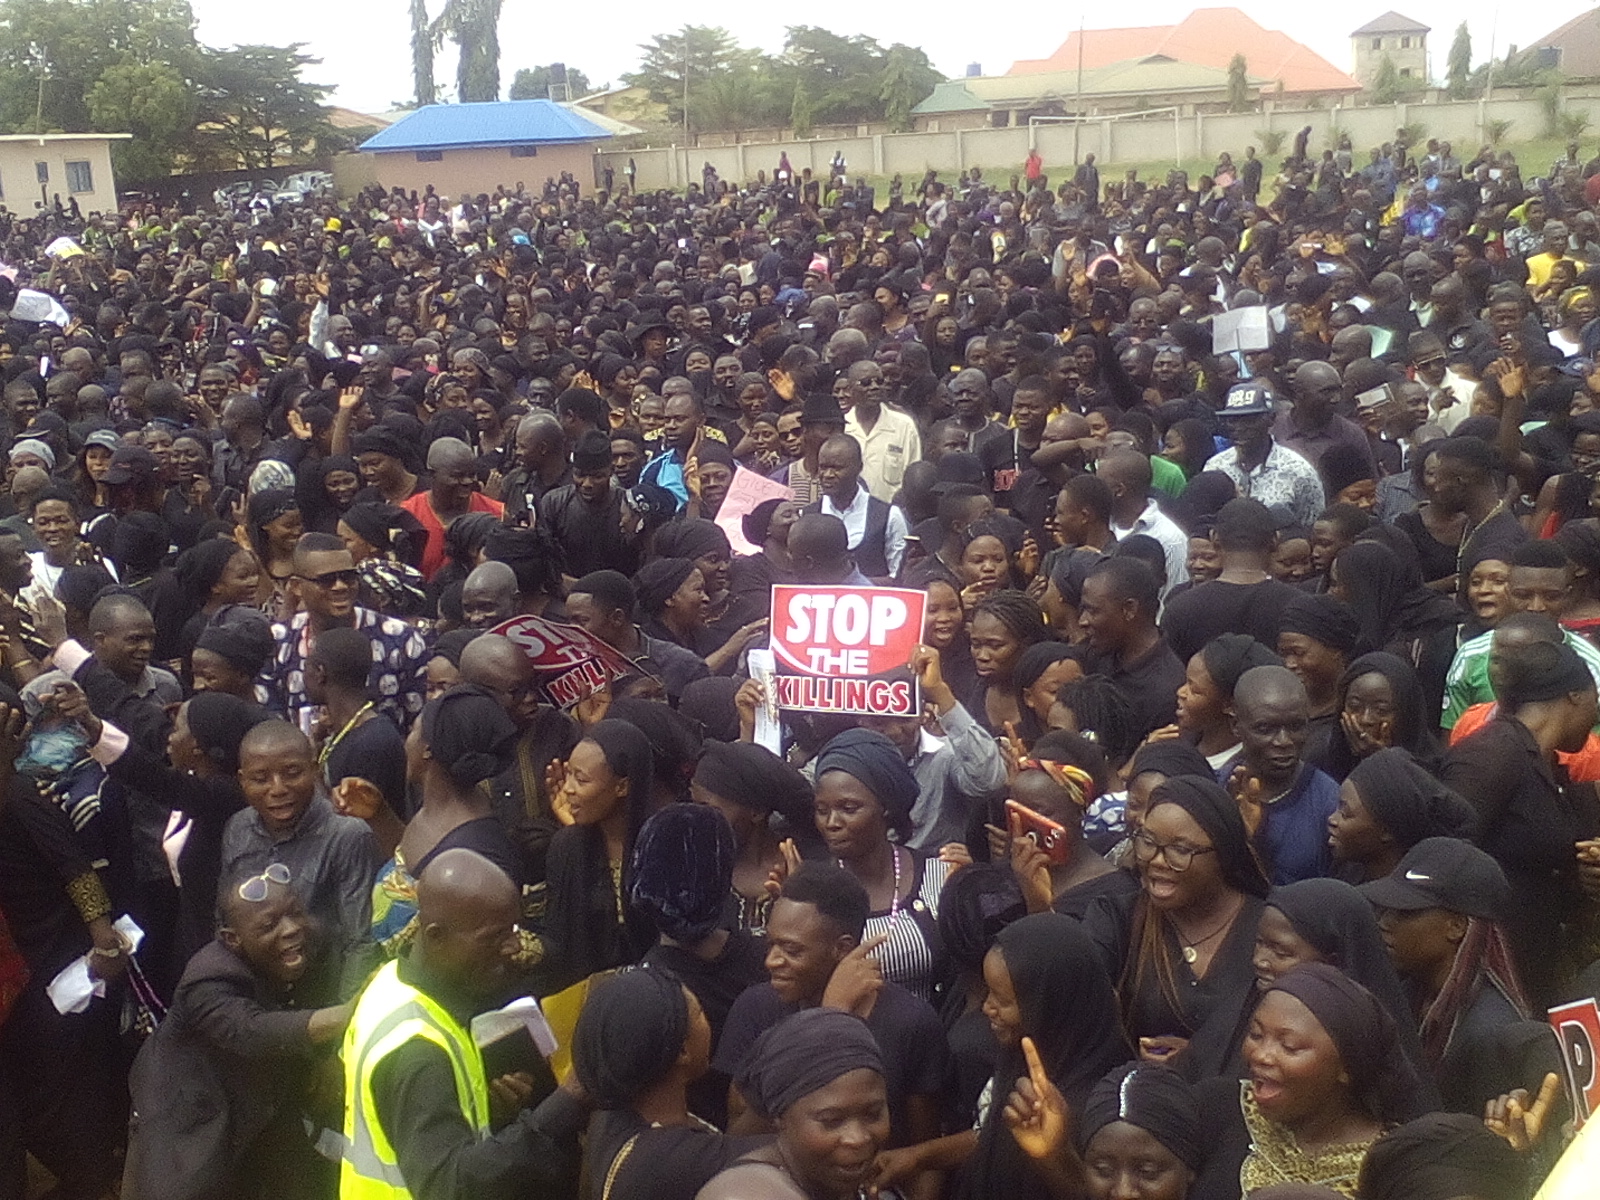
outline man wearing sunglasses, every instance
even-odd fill
[[[291,723],[308,732],[318,709],[306,692],[307,664],[315,636],[331,628],[354,628],[366,635],[374,650],[368,687],[377,707],[404,731],[420,711],[425,698],[425,671],[428,654],[423,638],[408,624],[356,604],[360,583],[353,558],[341,539],[333,534],[309,533],[301,537],[294,552],[292,586],[302,609],[288,623],[273,625],[277,647],[264,679],[269,695],[268,707],[283,713]]]
[[[189,961],[169,1012],[140,1051],[130,1078],[134,1114],[124,1172],[124,1191],[131,1197],[239,1194],[259,1189],[270,1195],[313,1195],[329,1191],[331,1167],[313,1150],[303,1131],[300,1098],[310,1080],[314,1060],[329,1053],[346,1027],[354,1002],[339,1006],[325,950],[283,864],[273,862],[263,872],[226,879],[218,894],[222,920],[215,938]]]

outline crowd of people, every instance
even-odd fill
[[[1600,164],[1573,147],[1545,173],[1489,148],[1463,163],[1448,144],[1312,151],[1304,134],[1276,171],[1250,150],[1204,177],[1101,181],[1091,160],[1054,188],[1039,160],[1002,185],[976,171],[886,189],[795,175],[653,193],[555,180],[466,197],[384,191],[239,211],[140,201],[111,214],[0,214],[0,423],[8,462],[0,534],[0,1197],[149,1200],[587,1197],[597,1200],[846,1200],[857,1196],[1235,1200],[1244,1195],[1527,1200],[1577,1136],[1547,1009],[1600,991],[1600,319]],[[753,668],[777,584],[924,590],[921,642],[894,678],[916,686],[921,712],[881,717],[784,710]],[[605,685],[554,697],[518,618],[596,649]]]

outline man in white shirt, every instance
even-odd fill
[[[870,494],[862,479],[862,457],[859,443],[847,433],[829,438],[819,453],[819,480],[823,493],[820,499],[804,509],[804,513],[821,513],[839,518],[845,526],[848,547],[861,573],[875,581],[891,580],[898,575],[904,556],[909,529],[908,523],[902,511]]]
[[[1165,554],[1167,575],[1163,596],[1175,586],[1187,581],[1187,534],[1149,498],[1152,475],[1149,458],[1135,449],[1110,451],[1099,461],[1097,473],[1112,491],[1113,501],[1110,528],[1119,540],[1135,534],[1148,535],[1160,543]]]
[[[881,369],[875,361],[863,360],[851,364],[846,375],[851,391],[852,405],[845,419],[846,433],[855,438],[861,448],[863,464],[862,479],[873,496],[886,503],[890,502],[899,488],[907,466],[921,458],[922,449],[915,421],[906,414],[883,406],[889,388]]]

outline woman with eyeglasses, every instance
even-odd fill
[[[1085,926],[1100,948],[1117,987],[1125,1024],[1143,1061],[1173,1066],[1193,1080],[1208,1078],[1222,1069],[1221,1056],[1190,1054],[1190,1043],[1226,1042],[1201,1035],[1213,1021],[1232,1026],[1256,982],[1252,951],[1268,885],[1254,856],[1237,804],[1222,786],[1205,777],[1169,776],[1152,794],[1141,826],[1129,836],[1140,889],[1132,895],[1103,897],[1086,913]]]

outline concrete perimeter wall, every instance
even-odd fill
[[[1312,152],[1333,147],[1339,135],[1349,134],[1358,167],[1366,162],[1368,150],[1391,138],[1398,127],[1420,123],[1428,136],[1452,142],[1459,158],[1468,159],[1487,139],[1485,131],[1494,120],[1511,122],[1503,138],[1512,144],[1546,136],[1544,113],[1537,99],[1498,98],[1492,101],[1438,102],[1428,100],[1377,107],[1352,107],[1231,114],[1154,115],[1119,119],[1091,119],[1078,126],[1055,124],[688,147],[671,146],[625,151],[601,150],[597,166],[613,165],[620,185],[629,158],[638,165],[638,188],[679,188],[700,180],[703,163],[710,161],[722,179],[747,181],[764,169],[770,179],[784,151],[797,173],[809,167],[816,178],[824,178],[835,150],[843,151],[851,174],[900,175],[912,186],[930,168],[945,176],[975,166],[988,170],[1019,171],[1031,145],[1039,148],[1048,172],[1073,162],[1075,136],[1079,156],[1093,152],[1102,163],[1160,163],[1213,158],[1226,149],[1238,160],[1247,145],[1259,145],[1261,130],[1285,131],[1284,154],[1298,130],[1310,124]],[[1578,89],[1563,95],[1562,113],[1588,113],[1592,131],[1600,129],[1600,90]],[[1548,163],[1523,164],[1525,177],[1544,172]]]

